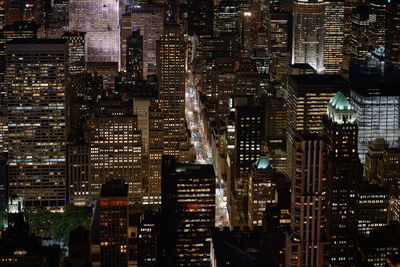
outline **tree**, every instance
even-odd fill
[[[76,229],[80,224],[87,229],[90,229],[90,225],[92,213],[92,207],[79,207],[72,204],[67,204],[64,208],[64,212],[56,212],[44,207],[39,206],[35,207],[30,207],[26,209],[26,213],[30,227],[30,231],[36,235],[43,237],[50,237],[59,241],[63,241],[68,246],[69,236],[70,232]]]
[[[68,244],[70,232],[76,229],[80,224],[87,229],[90,229],[90,225],[92,213],[92,207],[79,207],[72,204],[67,204],[64,209],[64,213],[55,220],[52,229],[52,237],[59,240],[63,240],[65,244]]]
[[[53,223],[57,216],[46,208],[47,207],[38,206],[36,207],[30,207],[26,208],[26,214],[29,224],[30,232],[34,233],[36,235],[43,237],[51,237],[51,231]]]

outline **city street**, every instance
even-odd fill
[[[201,117],[199,104],[198,95],[193,86],[193,81],[191,73],[188,73],[188,76],[186,84],[185,104],[186,116],[186,120],[191,133],[191,141],[195,149],[196,155],[196,164],[213,164],[211,149],[204,131],[204,123]],[[224,197],[224,190],[218,183],[218,179],[216,179],[216,214],[215,227],[221,227],[228,226],[229,224],[228,214],[226,204],[226,197]]]

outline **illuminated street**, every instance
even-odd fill
[[[186,93],[185,95],[186,99],[185,103],[186,107],[186,116],[187,124],[191,132],[191,141],[195,149],[196,155],[196,159],[195,163],[200,164],[213,164],[211,149],[208,142],[206,135],[205,137],[204,125],[203,121],[201,117],[198,98],[198,94],[196,92],[193,87],[193,82],[192,77],[189,72],[186,85]],[[216,216],[215,227],[221,227],[228,226],[229,222],[226,204],[226,197],[224,197],[224,190],[222,186],[218,183],[218,179],[216,179]]]

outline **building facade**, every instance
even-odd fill
[[[68,76],[67,63],[67,46],[64,40],[40,40],[29,42],[8,44],[6,60],[6,78],[8,93],[8,126],[9,136],[12,141],[9,145],[9,179],[10,193],[23,197],[26,205],[64,206],[66,201],[66,143],[68,114],[66,81]]]
[[[357,150],[357,139],[358,129],[356,121],[357,119],[357,113],[349,103],[344,95],[339,91],[331,100],[328,104],[326,117],[324,119],[324,137],[326,141],[326,152],[327,154],[325,172],[326,178],[326,187],[327,191],[326,198],[327,231],[330,244],[330,265],[347,266],[354,264],[356,252],[355,236],[357,229],[356,213],[357,199],[357,188],[358,182],[362,174],[362,166],[359,160]]]
[[[326,259],[327,247],[328,243],[325,236],[324,215],[323,211],[324,209],[325,194],[323,181],[324,179],[323,166],[325,158],[324,140],[319,135],[311,134],[299,133],[295,140],[293,154],[293,169],[291,179],[292,183],[291,192],[291,218],[290,229],[286,237],[286,259],[285,266],[323,266],[327,263]]]
[[[119,0],[103,0],[99,1],[95,0],[74,0],[69,2],[69,31],[75,31],[86,32],[86,61],[91,62],[116,62],[120,63],[120,28],[119,21],[120,17],[119,12]]]
[[[164,33],[159,43],[157,50],[157,68],[159,91],[159,101],[161,110],[164,114],[164,154],[177,156],[181,162],[188,162],[188,138],[185,123],[185,48],[181,26],[177,25],[170,25],[165,26]]]
[[[292,64],[299,63],[308,63],[318,72],[323,72],[324,58],[324,13],[325,3],[321,0],[312,1],[314,0],[302,1],[296,0],[293,5],[293,34],[292,57]]]
[[[389,85],[378,85],[365,87],[355,86],[354,85],[350,93],[350,102],[357,113],[357,124],[359,129],[358,138],[358,152],[362,163],[365,163],[365,155],[371,142],[377,138],[383,138],[388,143],[390,147],[395,147],[399,145],[400,127],[400,95]]]
[[[344,14],[345,6],[344,0],[330,0],[326,1],[324,17],[324,28],[325,32],[324,43],[324,61],[323,59],[324,69],[326,74],[336,74],[340,72],[342,68],[343,62],[343,52],[344,30]]]
[[[172,156],[164,156],[162,164],[162,204],[161,209],[162,217],[160,243],[160,263],[164,266],[210,266],[210,232],[215,223],[215,175],[212,165],[177,164],[176,159]]]

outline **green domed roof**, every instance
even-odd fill
[[[335,94],[335,95],[330,101],[329,103],[336,109],[339,110],[351,110],[352,108],[351,106],[344,95],[339,91]]]
[[[260,157],[255,163],[256,169],[272,169],[273,167],[269,161],[266,156],[260,156]]]

